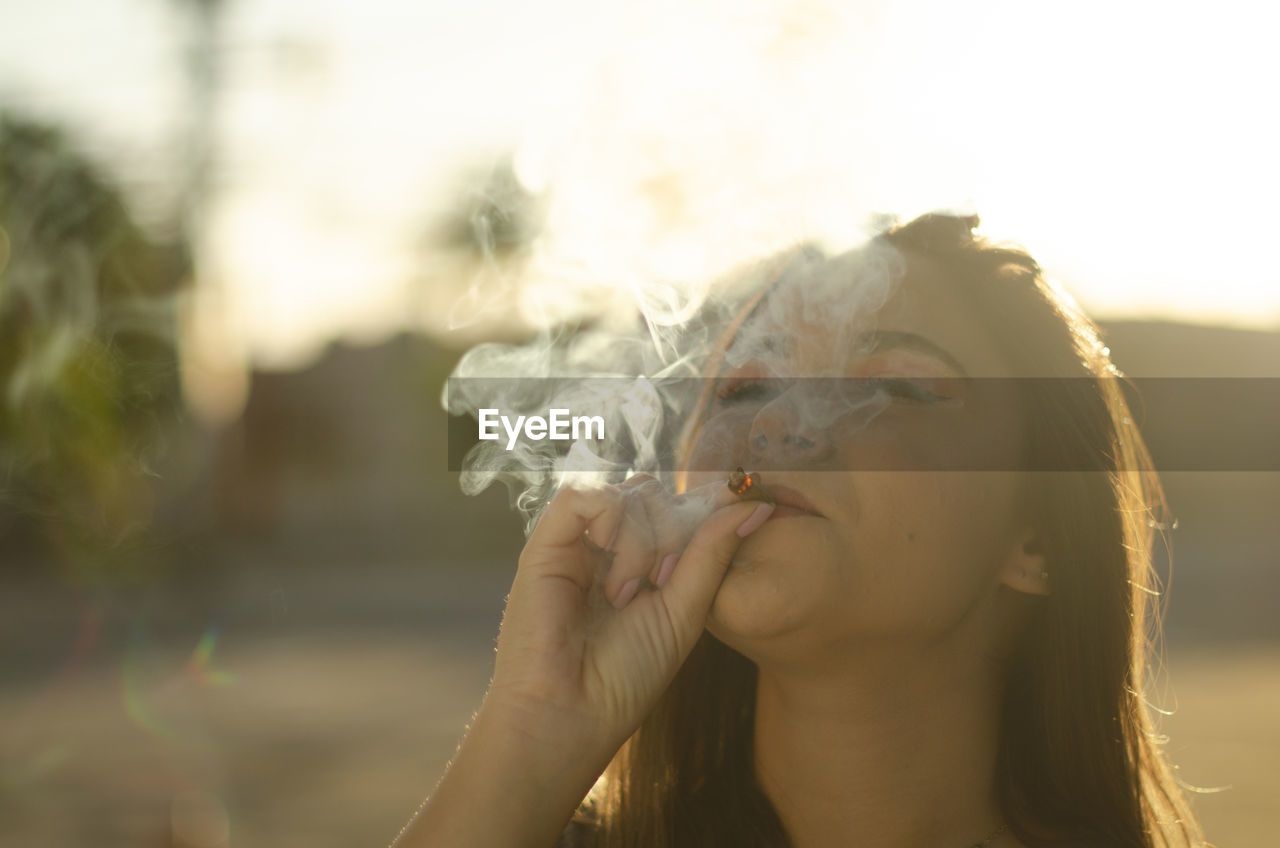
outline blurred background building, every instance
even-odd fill
[[[511,339],[632,297],[649,280],[698,285],[739,262],[805,238],[847,243],[876,214],[972,207],[990,234],[1021,241],[1101,324],[1116,363],[1132,377],[1280,377],[1280,271],[1267,259],[1280,180],[1267,82],[1280,75],[1265,12],[1241,1],[1206,9],[1095,1],[1052,11],[1013,2],[583,3],[242,0],[67,0],[8,8],[0,40],[0,656],[0,843],[35,846],[314,846],[388,842],[438,777],[488,679],[492,640],[522,534],[501,490],[466,499],[447,465],[441,386],[461,353],[480,340]],[[1272,764],[1280,754],[1280,626],[1276,622],[1280,473],[1175,471],[1163,475],[1175,517],[1165,682],[1154,690],[1184,780],[1219,791],[1194,798],[1215,843],[1266,844],[1279,787]],[[1205,418],[1150,406],[1143,429],[1153,446],[1194,443]],[[1252,433],[1243,447],[1273,469],[1280,440]]]

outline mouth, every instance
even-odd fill
[[[766,520],[791,517],[824,517],[803,492],[782,484],[765,484],[761,475],[755,472],[747,472],[740,466],[729,476],[726,486],[738,499],[744,501],[751,500],[774,505],[774,510]]]
[[[807,497],[802,492],[784,485],[767,485],[766,490],[776,503],[775,512],[770,516],[770,520],[788,517],[804,516],[817,517],[824,517]]]

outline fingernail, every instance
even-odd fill
[[[664,586],[668,582],[676,564],[678,557],[674,554],[670,554],[664,558],[661,564],[659,572],[656,579],[656,585],[660,588]]]
[[[775,509],[775,505],[771,504],[760,504],[747,520],[738,528],[737,533],[740,537],[745,537],[760,527],[768,518]]]
[[[616,609],[622,609],[631,601],[638,591],[640,583],[640,578],[636,577],[626,582],[622,587],[619,593],[613,603]]]

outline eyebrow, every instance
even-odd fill
[[[946,350],[926,337],[905,331],[885,330],[873,330],[861,334],[855,339],[860,353],[868,355],[893,349],[909,349],[929,355],[948,365],[965,378],[969,377],[968,372],[959,360]],[[760,345],[765,351],[785,356],[794,353],[795,341],[789,337],[769,336]]]
[[[965,378],[969,376],[963,365],[949,352],[932,341],[922,336],[910,332],[884,330],[866,332],[858,337],[859,349],[869,353],[875,353],[893,349],[910,349],[929,355],[949,365]]]

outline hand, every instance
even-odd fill
[[[757,502],[741,502],[720,482],[675,497],[653,478],[640,475],[619,486],[561,489],[547,506],[521,554],[499,636],[494,678],[482,712],[500,715],[523,733],[551,744],[573,744],[576,754],[606,763],[654,705],[704,630],[705,619],[727,568],[742,540],[767,520],[774,507]]]

